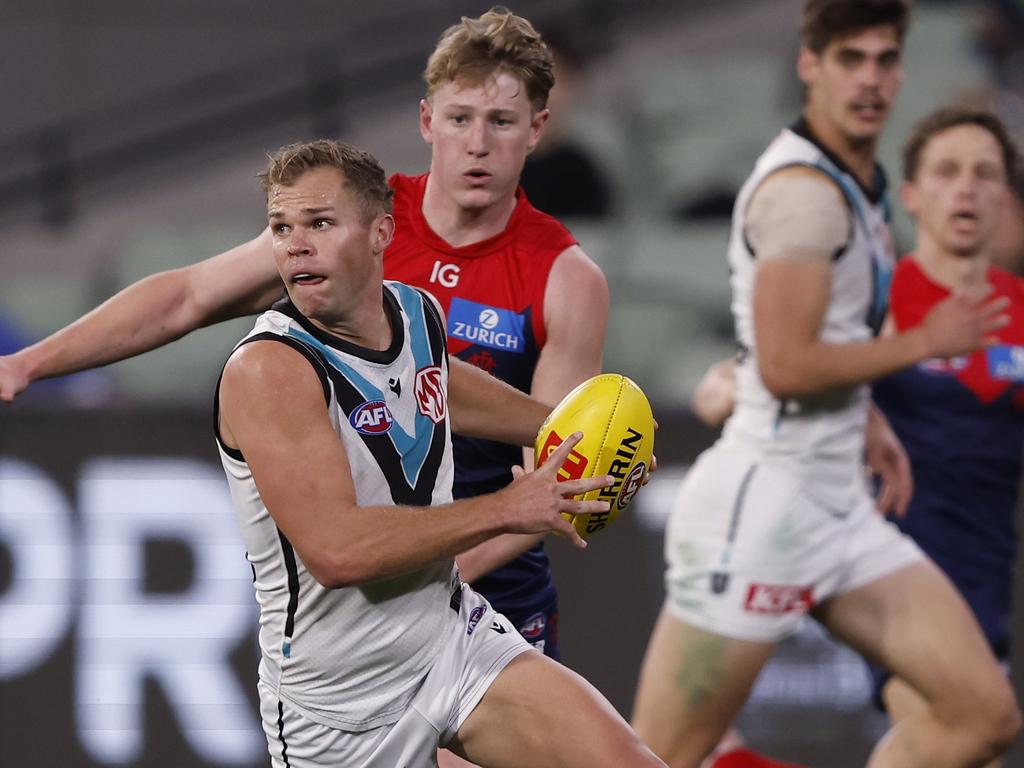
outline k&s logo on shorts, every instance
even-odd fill
[[[391,429],[393,422],[393,416],[384,401],[376,400],[362,403],[353,410],[349,416],[349,421],[352,427],[358,432],[365,435],[373,435],[386,433]]]
[[[432,420],[435,424],[440,423],[446,416],[446,394],[442,382],[442,372],[439,366],[434,365],[425,367],[416,372],[414,392],[419,412]]]
[[[447,330],[449,337],[474,344],[510,352],[524,353],[526,344],[524,315],[505,309],[492,307],[458,298],[453,298],[450,304]]]
[[[752,583],[748,590],[745,609],[750,612],[765,614],[783,614],[795,612],[806,613],[813,605],[812,587],[804,586],[775,585]]]

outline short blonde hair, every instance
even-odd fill
[[[461,22],[448,28],[441,36],[437,45],[428,60],[423,76],[427,86],[428,98],[446,84],[458,81],[477,86],[501,71],[515,76],[523,83],[534,111],[545,108],[549,93],[554,83],[553,66],[551,53],[538,32],[528,20],[514,14],[506,8],[497,6],[477,18],[462,17]]]
[[[360,205],[363,220],[368,223],[381,214],[391,214],[393,193],[388,185],[383,167],[373,155],[345,142],[326,139],[287,145],[268,155],[268,166],[258,175],[264,192],[268,197],[273,186],[291,186],[305,173],[321,167],[335,168],[343,175],[345,185],[353,194]]]

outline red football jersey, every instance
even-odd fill
[[[413,177],[397,174],[389,179],[394,192],[395,237],[383,256],[385,277],[428,290],[440,301],[447,317],[449,351],[528,393],[537,357],[545,342],[544,296],[548,275],[557,256],[577,242],[568,230],[556,220],[532,207],[520,190],[517,194],[517,204],[504,231],[488,239],[461,247],[453,247],[432,231],[421,213],[427,175]]]

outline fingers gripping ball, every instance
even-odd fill
[[[585,500],[607,500],[610,504],[609,512],[578,515],[563,513],[584,539],[600,531],[616,519],[631,503],[650,468],[654,442],[654,421],[650,404],[640,387],[630,379],[618,374],[601,374],[582,383],[569,393],[550,414],[540,429],[535,444],[536,465],[540,465],[567,435],[580,430],[584,436],[570,453],[558,473],[560,480],[587,478],[608,474],[616,480],[611,486],[586,493],[576,497]]]

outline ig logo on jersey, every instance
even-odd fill
[[[365,435],[374,435],[386,433],[390,430],[393,424],[393,416],[384,401],[376,400],[362,403],[351,412],[349,419],[351,426],[358,432]]]
[[[430,278],[430,282],[439,284],[444,287],[449,288],[454,288],[458,283],[460,270],[458,266],[453,264],[443,264],[440,260],[436,260],[433,266]]]

